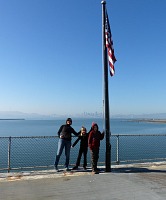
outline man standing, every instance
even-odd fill
[[[67,124],[62,125],[59,130],[58,133],[59,139],[58,143],[58,147],[55,161],[55,169],[58,173],[58,166],[59,160],[65,146],[65,155],[66,156],[65,167],[67,172],[69,169],[70,152],[71,145],[71,141],[72,133],[76,136],[78,136],[78,133],[71,127],[72,121],[72,119],[71,118],[67,118],[66,123]]]

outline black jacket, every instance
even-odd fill
[[[62,125],[59,130],[58,133],[59,138],[69,140],[70,141],[72,136],[72,132],[75,136],[78,136],[78,134],[70,125],[66,124],[64,125]]]
[[[88,146],[88,135],[89,135],[87,132],[85,136],[83,136],[79,135],[77,140],[73,143],[72,147],[74,147],[78,142],[80,139],[80,148],[87,148]]]

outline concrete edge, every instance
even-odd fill
[[[55,172],[55,170],[53,169],[49,170],[33,171],[26,171],[16,172],[4,173],[0,173],[0,183],[3,182],[15,181],[26,180],[31,180],[47,178],[65,178],[73,176],[91,175],[95,175],[91,172],[91,168],[87,168],[89,169],[86,171],[85,171],[80,168],[80,170],[76,171],[70,171],[68,172],[63,170],[63,169],[59,172]],[[158,171],[158,172],[162,171],[166,172],[166,163],[165,161],[163,162],[156,162],[142,163],[130,164],[116,165],[112,165],[111,170],[113,172],[119,173],[118,172],[124,173],[129,172],[127,173],[140,172],[154,172]],[[101,173],[107,173],[104,171],[105,167],[105,166],[100,166],[101,170]]]

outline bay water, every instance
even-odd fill
[[[60,126],[65,123],[65,119],[55,119],[53,120],[0,120],[0,169],[7,168],[8,164],[8,144],[9,142],[8,137],[12,136],[11,149],[11,168],[27,167],[38,166],[49,166],[54,164],[55,157],[57,148],[58,137],[51,137],[56,136]],[[140,137],[137,135],[161,135],[166,134],[166,124],[162,123],[148,123],[148,122],[125,119],[110,119],[111,143],[112,148],[111,155],[111,160],[115,161],[132,160],[158,158],[165,159],[166,151],[166,136],[162,136],[162,138],[157,136],[153,137]],[[82,126],[86,127],[88,132],[90,129],[93,121],[99,125],[99,129],[102,133],[103,129],[103,119],[97,118],[89,118],[91,119],[83,118],[73,118],[73,122],[72,127],[78,132]],[[103,164],[105,161],[105,138],[101,143],[100,151],[100,155],[99,162]],[[71,156],[70,163],[74,164],[76,160],[79,148],[79,145],[76,145],[71,151]],[[120,143],[119,147],[118,158],[117,157],[117,143],[118,135],[120,135]],[[60,160],[60,163],[62,166],[65,159],[64,152]],[[88,161],[90,164],[90,154],[88,154]],[[127,135],[136,135],[133,137],[127,137]],[[44,137],[45,136],[49,138],[38,138],[40,136]],[[74,142],[76,138],[72,138],[72,142]],[[37,138],[32,138],[36,136]]]
[[[60,126],[65,123],[65,119],[57,119],[53,120],[0,120],[0,137],[19,136],[56,136]],[[133,121],[126,119],[111,119],[110,122],[110,128],[111,134],[165,134],[166,132],[166,124],[162,123],[151,123],[145,122]],[[72,127],[77,131],[79,131],[82,126],[86,127],[88,132],[90,130],[92,122],[96,122],[99,126],[99,130],[103,132],[103,119],[97,118],[92,118],[88,119],[86,118],[80,119],[78,118],[74,119],[73,117],[73,122]]]

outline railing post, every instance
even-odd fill
[[[119,156],[119,135],[117,135],[117,156],[116,163],[119,164],[120,163]]]
[[[8,150],[8,174],[10,171],[10,163],[11,149],[11,137],[9,137]]]

